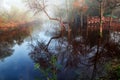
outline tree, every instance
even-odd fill
[[[73,5],[77,10],[80,15],[81,19],[80,17],[80,22],[81,22],[80,26],[83,27],[83,14],[85,14],[86,10],[87,12],[88,6],[86,5],[86,1],[84,0],[75,0],[73,4]]]
[[[109,11],[111,11],[107,14],[110,14],[110,26],[111,28],[112,19],[114,10],[115,10],[120,7],[120,1],[118,0],[109,0],[108,4],[107,2],[108,8]]]
[[[102,23],[103,11],[103,0],[98,0],[98,1],[100,4],[100,37],[102,37]]]
[[[47,45],[49,45],[49,44],[53,38],[54,39],[59,38],[63,36],[65,31],[65,29],[66,25],[65,27],[66,24],[69,25],[69,22],[68,21],[64,21],[64,18],[60,17],[51,17],[49,13],[48,14],[46,7],[47,9],[46,1],[44,0],[27,0],[27,4],[28,4],[30,9],[34,11],[35,14],[42,12],[47,16],[49,20],[51,20],[59,22],[60,26],[60,30],[61,28],[60,33],[58,36],[52,37],[49,41]],[[70,28],[68,31],[68,37],[70,37],[70,34],[69,36],[70,32]],[[69,9],[65,10],[67,9],[61,9],[64,10],[64,11],[59,11],[62,12],[66,11]],[[67,6],[67,5],[66,4],[66,6]],[[68,12],[67,11],[67,13],[68,13]],[[68,14],[67,15],[68,17]]]
[[[110,25],[111,27],[112,17],[115,10],[116,12],[116,9],[119,9],[120,5],[120,0],[86,0],[86,4],[89,6],[88,9],[87,13],[92,16],[99,16],[100,20],[100,29],[99,27],[100,31],[99,29],[100,34],[99,34],[102,38],[102,24],[104,20],[104,16],[109,15],[110,18],[111,16]],[[118,11],[119,13],[119,10]]]

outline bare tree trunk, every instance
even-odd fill
[[[113,11],[112,10],[110,18],[110,22],[109,26],[111,30],[112,22]]]
[[[71,32],[70,25],[68,25],[68,40],[69,44],[71,40]]]
[[[104,36],[103,35],[102,31],[103,33],[103,27],[102,22],[103,24],[102,20],[103,14],[102,2],[100,2],[100,37]]]

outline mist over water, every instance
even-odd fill
[[[46,15],[45,11],[38,12],[40,13],[34,15],[35,11],[30,9],[27,3],[23,0],[1,0],[0,3],[0,80],[57,80],[99,80],[103,79],[108,80],[119,80],[119,71],[120,53],[119,55],[120,49],[120,28],[119,30],[120,25],[119,18],[110,18],[113,19],[111,26],[110,25],[109,17],[105,18],[104,16],[103,29],[103,33],[102,38],[99,31],[100,26],[99,13],[95,8],[95,11],[90,7],[92,3],[87,6],[88,3],[81,4],[83,0],[77,0],[73,3],[74,0],[45,0],[47,6],[45,10],[49,13]],[[59,20],[51,20],[51,18],[57,19]],[[96,15],[98,16],[92,16],[90,14]],[[81,25],[82,21],[84,23]],[[88,12],[90,15],[87,15]],[[51,17],[49,20],[49,16]],[[85,0],[88,1],[90,0]]]

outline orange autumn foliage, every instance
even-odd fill
[[[20,21],[18,22],[14,21],[10,21],[6,22],[2,19],[0,17],[0,30],[4,30],[2,31],[7,30],[9,30],[11,28],[16,28],[20,25],[27,23],[26,21]]]
[[[73,7],[77,9],[81,9],[84,13],[85,12],[88,10],[88,6],[85,4],[85,0],[77,0],[73,3]]]
[[[82,7],[85,3],[85,1],[83,0],[77,0],[73,3],[73,7],[78,8]]]

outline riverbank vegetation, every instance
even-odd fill
[[[14,6],[12,6],[10,10],[1,10],[0,13],[0,29],[1,31],[13,29],[19,27],[21,25],[27,24],[28,23],[32,21],[32,18],[30,18],[30,13],[29,15],[28,11],[25,11],[18,8]]]

